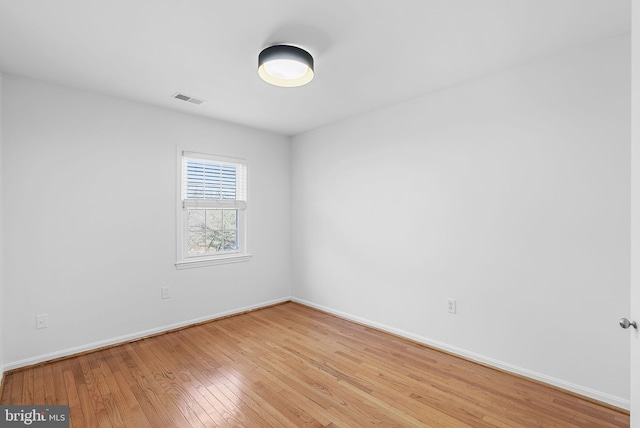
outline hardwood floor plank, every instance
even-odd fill
[[[103,353],[93,353],[89,363],[91,370],[92,376],[96,383],[96,386],[102,397],[102,404],[112,427],[116,428],[120,428],[125,426],[122,415],[119,409],[124,408],[121,401],[120,395],[118,392],[117,384],[111,382],[112,375],[105,362]],[[117,388],[113,390],[110,387],[110,383]],[[116,391],[115,395],[112,391]]]
[[[23,385],[22,392],[22,398],[20,401],[24,403],[36,404],[34,396],[34,378],[35,368],[30,370],[25,371],[19,374],[22,378]]]
[[[95,412],[92,403],[87,382],[82,370],[80,362],[81,356],[70,360],[71,364],[71,370],[73,378],[72,382],[76,387],[79,408],[81,409],[86,426],[94,427],[98,425]],[[27,404],[29,402],[23,402],[23,404]],[[75,420],[71,422],[75,424]]]
[[[71,427],[300,427],[352,427],[376,425],[395,427],[629,427],[629,417],[627,413],[528,379],[497,370],[294,303],[287,303],[207,323],[122,345],[8,373],[0,397],[1,404],[69,404]]]
[[[3,392],[2,397],[2,403],[18,403],[22,401],[23,393],[23,381],[24,377],[22,372],[17,372],[9,374],[5,374],[5,383],[10,382],[12,386],[11,387],[10,395]],[[9,401],[5,401],[7,396],[9,397]]]
[[[150,426],[138,401],[124,378],[120,368],[121,359],[119,355],[112,353],[112,349],[105,353],[105,363],[102,367],[103,374],[110,390],[119,392],[118,394],[114,394],[116,407],[122,416],[122,420],[125,426],[131,426],[134,422],[136,426],[145,427]]]
[[[43,366],[43,391],[44,399],[43,404],[50,405],[54,405],[56,400],[55,382],[53,374],[53,364],[48,364]]]
[[[13,386],[15,382],[15,378],[12,376],[4,376],[2,387],[2,390],[0,396],[0,402],[6,402],[10,401],[12,393]]]
[[[64,377],[64,366],[63,361],[59,361],[51,364],[52,369],[53,383],[53,396],[52,398],[53,402],[49,404],[58,405],[69,405],[69,400],[65,382]]]
[[[80,357],[79,360],[80,373],[85,383],[89,397],[90,402],[97,422],[97,426],[102,427],[112,427],[105,403],[108,405],[108,401],[110,400],[110,391],[104,387],[103,383],[98,380],[94,377],[94,371],[90,363],[95,357],[95,354],[89,354]]]
[[[44,375],[44,366],[40,365],[34,369],[33,378],[33,400],[36,405],[45,405]]]
[[[70,412],[69,416],[70,420],[70,427],[76,427],[89,426],[85,421],[83,413],[78,395],[77,388],[69,360],[71,359],[60,361],[62,369],[64,384],[67,393],[65,397],[57,397],[60,404],[65,404],[65,399],[66,397],[66,402],[70,407]]]

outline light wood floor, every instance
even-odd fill
[[[547,426],[570,427],[629,427],[629,415],[525,379],[495,370],[293,303],[287,303],[119,346],[7,374],[0,402],[4,404],[69,404],[72,427],[269,427],[327,426],[354,427],[372,425],[406,427],[532,427]]]

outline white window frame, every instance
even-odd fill
[[[175,264],[177,269],[183,269],[231,263],[244,262],[250,260],[251,256],[247,249],[247,222],[248,200],[248,163],[246,159],[205,153],[198,151],[185,150],[178,147],[177,154],[177,177],[176,234],[177,260]],[[220,209],[237,209],[237,225],[238,233],[237,238],[238,250],[198,255],[189,255],[188,250],[187,212],[189,207]],[[186,199],[185,190],[185,185],[183,181],[184,171],[184,157],[210,161],[214,163],[241,165],[245,168],[243,187],[240,192],[239,200],[202,200]]]

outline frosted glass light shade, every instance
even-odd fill
[[[263,80],[274,85],[284,87],[295,87],[304,85],[310,82],[314,76],[314,68],[313,58],[307,51],[293,46],[285,45],[277,45],[266,48],[259,54],[259,64],[258,73]]]

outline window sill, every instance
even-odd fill
[[[215,258],[205,259],[188,260],[176,262],[175,265],[177,270],[187,269],[194,268],[210,266],[215,265],[235,263],[246,262],[250,260],[252,256],[251,254],[231,254],[233,255],[220,256]]]

